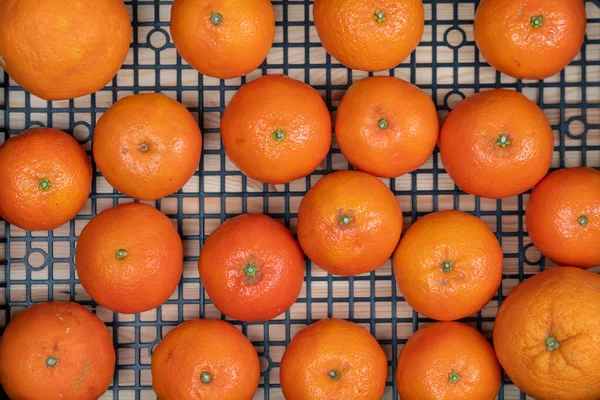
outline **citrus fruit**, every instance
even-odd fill
[[[288,229],[274,219],[262,214],[245,214],[227,221],[217,228],[207,239],[200,254],[198,265],[200,277],[207,293],[217,309],[232,318],[244,321],[268,321],[288,310],[298,297],[304,278],[304,257],[300,247]]]
[[[32,128],[10,139],[0,146],[0,216],[10,223],[29,231],[50,230],[57,228],[75,217],[88,199],[92,177],[92,169],[87,155],[74,138],[62,131],[49,128]]]
[[[331,144],[331,119],[328,109],[319,94],[307,84],[282,75],[267,75],[245,85],[235,94],[223,114],[221,122],[221,135],[226,152],[231,161],[237,165],[241,171],[253,179],[272,184],[280,184],[287,183],[305,176],[314,171],[327,155]]]
[[[578,0],[532,0],[528,1],[516,0],[482,0],[477,10],[474,22],[474,35],[476,43],[482,55],[493,67],[508,75],[521,79],[543,79],[556,74],[574,59],[583,44],[586,28],[586,15],[584,1]]]
[[[323,46],[333,57],[349,68],[368,71],[380,71],[393,68],[407,58],[420,42],[424,29],[424,11],[422,0],[379,1],[367,0],[314,0],[313,16],[316,29]]]
[[[470,326],[456,322],[437,322],[419,329],[407,342],[399,355],[397,373],[397,382],[398,392],[402,400],[461,400],[466,399],[495,400],[501,381],[500,367],[492,346],[483,335]]]
[[[148,205],[136,203],[128,203],[111,208],[100,213],[85,226],[78,240],[76,251],[76,261],[77,273],[83,287],[97,303],[113,311],[131,314],[143,312],[157,307],[165,302],[174,291],[181,277],[183,266],[183,247],[180,237],[168,218],[163,213]]]
[[[336,139],[343,154],[350,163],[359,169],[377,176],[392,178],[403,175],[416,169],[425,163],[432,153],[437,143],[439,132],[439,123],[435,105],[431,99],[421,90],[405,81],[390,76],[377,76],[363,79],[352,85],[343,98],[338,108],[335,126]]]
[[[554,141],[552,129],[545,115],[537,105],[518,92],[504,89],[496,89],[473,95],[460,103],[451,111],[442,127],[440,135],[440,151],[443,164],[450,176],[461,189],[471,194],[487,198],[498,199],[520,194],[530,189],[545,176],[550,167],[553,155]]]
[[[395,197],[388,187],[372,175],[358,171],[338,171],[324,177],[308,191],[299,206],[297,231],[300,244],[307,256],[320,267],[332,274],[350,276],[369,272],[379,267],[389,259],[397,244],[402,230],[402,211]]]
[[[50,302],[35,305],[23,311],[12,320],[4,332],[0,346],[0,373],[4,390],[10,399],[37,400],[86,400],[99,398],[108,388],[113,378],[116,357],[110,333],[104,323],[81,305],[70,302],[60,303]]]
[[[527,229],[533,243],[544,255],[559,264],[587,268],[600,266],[600,171],[590,168],[581,167],[558,170],[550,174],[535,187],[529,199],[526,210],[526,217]]]
[[[494,345],[499,361],[510,378],[520,389],[537,400],[594,400],[600,397],[600,276],[592,272],[572,267],[560,267],[544,271],[528,279],[513,289],[501,306],[494,324]]]
[[[381,399],[384,393],[387,375],[387,357],[373,336],[361,326],[347,321],[336,319],[325,319],[317,322],[303,329],[292,339],[283,356],[280,369],[280,379],[282,392],[287,400],[327,399],[332,400],[364,400]]]
[[[202,319],[185,322],[168,333],[156,347],[152,355],[151,370],[154,390],[161,400],[182,400],[205,399],[234,400],[251,400],[258,387],[260,376],[260,365],[257,353],[249,340],[231,324],[221,320]]]
[[[227,79],[245,75],[259,67],[268,54],[275,37],[275,20],[273,8],[269,0],[238,1],[234,0],[214,0],[209,2],[202,0],[174,0],[171,13],[171,33],[173,41],[181,57],[202,74],[223,79]]]
[[[202,140],[200,129],[193,117],[185,107],[176,101],[164,95],[156,93],[129,96],[118,101],[99,119],[94,135],[93,154],[98,167],[108,182],[119,191],[129,196],[143,200],[155,200],[169,195],[181,189],[192,176],[198,167],[201,154]]]
[[[128,53],[132,30],[127,9],[122,0],[96,0],[92,1],[72,0],[38,0],[34,1],[2,0],[0,7],[0,66],[21,86],[36,96],[46,100],[58,100],[71,99],[96,92],[110,82],[121,67]]]
[[[485,223],[476,217],[461,211],[450,210],[431,213],[419,219],[405,232],[393,257],[394,271],[398,285],[408,304],[421,314],[433,319],[445,321],[457,320],[474,314],[483,308],[497,291],[502,279],[503,252],[494,234]]]

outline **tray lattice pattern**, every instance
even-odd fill
[[[119,203],[134,201],[113,190],[96,169],[92,192],[83,210],[73,221],[51,232],[25,232],[0,220],[0,329],[24,308],[43,301],[77,301],[93,309],[112,331],[118,358],[113,385],[101,399],[156,399],[151,387],[150,360],[152,348],[168,331],[183,321],[198,318],[223,318],[204,293],[197,271],[197,259],[203,241],[224,220],[246,212],[265,213],[282,221],[295,232],[298,206],[305,192],[325,173],[350,167],[335,145],[323,164],[309,177],[284,185],[266,185],[247,178],[226,158],[219,136],[219,117],[239,86],[264,74],[283,73],[314,86],[322,95],[333,114],[346,89],[354,82],[371,74],[347,69],[328,56],[320,44],[312,19],[312,0],[273,0],[277,23],[276,42],[264,64],[246,77],[223,81],[199,75],[178,57],[169,35],[170,0],[126,0],[134,27],[132,44],[127,61],[112,83],[96,94],[68,101],[46,102],[28,94],[0,70],[0,143],[29,127],[50,126],[72,133],[90,154],[95,121],[117,100],[132,93],[161,92],[185,104],[198,120],[204,136],[203,155],[198,171],[179,193],[151,204],[166,213],[177,227],[185,246],[184,275],[178,288],[167,303],[157,309],[138,315],[121,315],[96,306],[78,282],[74,265],[74,252],[77,238],[85,224],[97,213]],[[417,50],[398,67],[385,73],[413,82],[434,98],[441,120],[462,98],[483,90],[502,87],[519,90],[543,108],[556,132],[554,168],[584,165],[600,168],[600,3],[596,0],[586,0],[588,20],[587,35],[580,55],[562,72],[544,81],[518,81],[495,71],[481,58],[474,43],[472,24],[478,0],[424,0],[426,13],[425,33]],[[367,327],[379,340],[389,359],[388,385],[384,399],[396,399],[395,366],[401,346],[420,327],[432,321],[412,311],[396,287],[389,262],[372,273],[354,277],[332,277],[307,261],[306,280],[298,300],[287,313],[268,323],[234,323],[253,341],[260,355],[263,373],[256,399],[283,399],[279,385],[279,363],[290,338],[309,323],[328,317],[346,318]],[[531,246],[523,219],[528,194],[498,201],[476,198],[460,191],[444,171],[437,150],[420,170],[399,178],[386,180],[404,210],[405,229],[420,216],[441,209],[462,209],[480,217],[493,229],[502,245],[505,257],[503,282],[498,294],[480,313],[464,320],[491,338],[494,317],[503,299],[518,282],[551,265]],[[526,399],[505,377],[498,399]]]

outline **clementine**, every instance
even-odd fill
[[[157,307],[165,302],[174,291],[182,275],[183,263],[183,247],[180,237],[168,218],[158,210],[145,204],[129,203],[119,205],[102,212],[95,217],[85,226],[78,240],[76,251],[76,261],[77,273],[83,287],[96,302],[113,311],[131,314],[143,312]]]
[[[503,252],[494,234],[483,221],[465,212],[453,211],[434,212],[419,219],[405,232],[393,257],[394,271],[398,285],[408,304],[421,314],[433,319],[445,321],[456,320],[472,315],[483,308],[497,291],[502,279]]]
[[[2,0],[0,7],[0,66],[21,86],[36,96],[46,100],[66,100],[93,93],[104,87],[116,74],[125,60],[128,53],[132,30],[127,9],[122,0],[96,0],[92,1],[72,0],[38,0],[34,1]]]
[[[377,176],[392,178],[413,171],[425,163],[432,153],[437,143],[439,132],[439,124],[435,104],[423,91],[405,81],[390,76],[377,76],[363,79],[351,86],[343,98],[338,108],[335,129],[336,138],[343,155],[357,168]]]
[[[456,322],[437,322],[419,329],[407,342],[399,355],[397,373],[397,382],[398,392],[402,400],[462,400],[466,399],[495,400],[501,381],[501,370],[492,346],[483,335],[470,326]]]
[[[369,272],[379,267],[389,259],[397,244],[402,230],[402,211],[395,197],[388,187],[375,177],[366,173],[357,171],[338,171],[324,177],[308,191],[299,206],[297,231],[300,244],[307,256],[320,267],[332,274],[350,276]]]
[[[181,57],[202,74],[222,79],[234,78],[245,75],[259,67],[268,54],[275,37],[275,20],[273,8],[269,0],[238,1],[234,0],[174,0],[171,13],[171,32],[174,43]]]
[[[94,135],[93,154],[99,169],[110,184],[124,194],[142,200],[155,200],[169,195],[181,189],[192,176],[198,167],[201,154],[202,140],[200,129],[190,112],[178,102],[164,95],[155,93],[135,95],[123,98],[114,104],[99,120]]]
[[[303,329],[292,339],[283,356],[280,369],[280,379],[282,392],[287,400],[327,399],[332,400],[366,400],[381,399],[384,393],[387,376],[387,357],[374,337],[365,329],[359,325],[339,319],[325,319],[317,322]]]
[[[508,75],[521,79],[544,79],[556,74],[574,59],[583,44],[586,28],[586,16],[584,0],[531,0],[523,2],[522,0],[482,0],[477,10],[474,22],[474,35],[477,46],[484,57],[493,67]]]
[[[221,135],[227,155],[246,175],[253,179],[272,184],[280,184],[287,183],[305,176],[315,170],[327,155],[331,144],[331,119],[328,109],[319,94],[307,84],[282,75],[267,75],[245,85],[235,94],[223,114],[221,122]]]
[[[221,320],[203,319],[185,322],[169,332],[166,336],[156,347],[152,355],[151,370],[154,390],[161,400],[184,400],[207,399],[232,400],[251,400],[258,387],[260,376],[260,365],[257,353],[249,340],[231,324]]]
[[[499,309],[494,328],[494,345],[499,361],[512,381],[528,395],[538,400],[595,400],[600,398],[600,276],[592,272],[570,267],[559,267],[542,272],[518,285],[508,296]]]
[[[581,167],[563,169],[551,173],[534,188],[527,205],[526,214],[527,229],[533,243],[544,255],[559,264],[587,268],[600,266],[600,171],[590,168]]]
[[[4,390],[10,399],[37,400],[86,400],[99,398],[108,388],[113,378],[116,357],[110,333],[103,322],[81,305],[72,302],[58,303],[50,302],[35,305],[22,312],[11,321],[4,332],[0,346],[0,373]]]
[[[75,217],[84,205],[89,195],[92,178],[92,168],[85,152],[73,137],[62,131],[49,128],[32,128],[10,139],[0,146],[0,216],[10,223],[22,229],[33,231],[55,229]]]
[[[349,68],[370,71],[380,71],[393,68],[407,58],[420,42],[424,29],[424,9],[422,0],[386,0],[382,1],[366,0],[315,0],[313,11],[314,23],[323,46],[333,57]]]
[[[534,103],[518,92],[504,89],[496,89],[473,95],[460,103],[448,116],[442,127],[440,138],[440,150],[442,161],[449,175],[462,190],[478,196],[495,199],[504,198],[520,194],[530,189],[543,178],[550,168],[553,154],[554,139],[552,129],[544,113]]]

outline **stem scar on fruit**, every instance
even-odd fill
[[[579,217],[577,221],[580,226],[585,227],[589,222],[589,218],[583,215]]]
[[[545,339],[544,341],[548,352],[552,352],[559,349],[560,347],[560,342],[551,334],[549,334]]]
[[[534,28],[538,28],[542,26],[543,24],[543,16],[539,15],[540,16],[533,16],[531,19],[531,24],[533,27]]]
[[[343,209],[339,209],[337,214],[336,216],[337,226],[341,229],[346,229],[354,225],[355,221],[355,218],[353,210],[349,210],[345,211]]]
[[[142,142],[139,146],[140,151],[145,152],[149,150],[149,146],[146,142]]]
[[[456,383],[460,380],[461,376],[454,370],[453,370],[448,373],[448,379],[449,383],[455,384]]]
[[[45,363],[48,368],[53,368],[57,365],[58,361],[59,360],[51,356],[46,359]]]
[[[200,378],[201,382],[205,384],[206,384],[210,383],[213,379],[210,373],[209,373],[205,371],[201,373]]]
[[[47,177],[38,181],[39,185],[39,189],[43,191],[48,191],[52,185],[52,184]]]
[[[272,135],[273,138],[278,142],[280,142],[284,140],[286,136],[285,137],[285,132],[281,129],[277,128]]]
[[[215,11],[213,11],[211,12],[210,21],[216,26],[217,26],[222,22],[223,18],[221,14]]]
[[[374,20],[379,23],[383,22],[385,19],[385,13],[381,10],[376,10],[374,14]]]
[[[451,272],[453,269],[453,263],[452,261],[444,260],[440,266],[441,267],[443,272],[446,273]]]
[[[387,119],[383,118],[381,118],[378,122],[377,124],[380,129],[387,129],[388,127],[388,123]]]
[[[339,371],[335,370],[331,370],[329,373],[329,377],[330,377],[332,381],[335,381],[339,379],[340,378],[340,374]]]
[[[257,273],[258,269],[254,264],[252,261],[249,261],[246,266],[242,269],[246,276],[247,277],[251,277],[255,278]]]
[[[116,258],[119,259],[124,259],[128,254],[128,252],[126,250],[122,249],[118,249],[116,252]]]
[[[507,146],[511,144],[511,142],[507,134],[500,134],[502,135],[498,136],[496,143],[496,145],[503,147],[501,148],[506,148]]]

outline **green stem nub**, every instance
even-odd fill
[[[538,28],[542,26],[543,24],[543,16],[539,15],[541,16],[535,16],[531,18],[531,24],[534,28]]]
[[[206,384],[210,383],[213,379],[211,375],[207,372],[206,371],[201,373],[200,379],[202,383]]]
[[[329,377],[330,377],[332,381],[335,381],[339,379],[340,378],[340,374],[339,372],[335,370],[331,370],[329,373]]]
[[[343,225],[348,225],[351,221],[351,217],[347,215],[344,214],[340,219],[340,223]]]
[[[58,361],[59,360],[55,358],[51,356],[47,358],[45,363],[48,368],[53,368],[57,365]]]
[[[583,227],[587,225],[589,222],[589,221],[588,217],[584,216],[580,216],[578,219],[578,223]]]
[[[453,263],[450,261],[443,261],[441,265],[441,267],[444,273],[447,273],[453,270]]]
[[[124,259],[128,254],[128,252],[126,250],[120,249],[116,251],[116,258],[119,259]]]
[[[272,135],[273,138],[278,142],[280,142],[284,140],[285,138],[285,132],[281,129],[277,129]]]
[[[448,379],[449,383],[455,384],[459,381],[461,377],[460,375],[456,373],[457,372],[453,370],[448,373]]]
[[[376,10],[374,14],[374,20],[379,23],[383,22],[385,20],[385,16],[384,12],[380,10]]]
[[[560,344],[558,340],[553,336],[552,335],[548,335],[545,339],[545,344],[547,349],[550,353],[560,348]]]
[[[502,148],[506,148],[507,146],[511,144],[511,143],[507,135],[505,134],[501,134],[497,139],[496,144],[502,147]]]
[[[250,261],[243,269],[244,272],[247,277],[256,277],[256,275],[258,268]]]
[[[221,23],[223,19],[222,15],[217,12],[213,11],[212,13],[211,11],[211,15],[210,19],[212,23],[216,26],[220,24]]]
[[[48,191],[52,184],[48,179],[49,178],[45,178],[38,181],[39,185],[39,189],[44,191]]]
[[[384,129],[388,128],[388,121],[384,118],[383,118],[379,120],[377,124],[380,129]]]

